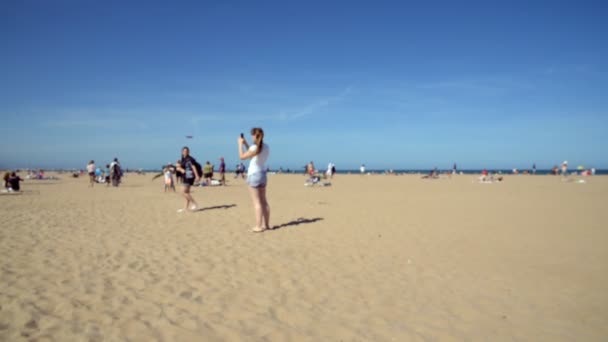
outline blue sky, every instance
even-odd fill
[[[0,131],[4,139],[0,155],[0,167],[83,167],[90,158],[103,163],[116,156],[129,168],[150,168],[177,159],[181,145],[190,144],[194,156],[203,161],[225,156],[230,167],[237,162],[236,137],[255,125],[263,127],[272,152],[269,166],[298,168],[311,160],[324,167],[330,160],[343,170],[364,163],[370,168],[450,168],[455,161],[463,168],[497,167],[530,167],[533,162],[546,169],[563,160],[606,169],[608,144],[608,3],[600,1],[437,1],[419,2],[397,1],[200,1],[194,2],[84,1],[1,1],[0,8]]]

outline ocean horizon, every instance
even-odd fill
[[[392,173],[397,174],[425,174],[429,173],[434,169],[392,169]],[[297,169],[284,169],[281,171],[271,168],[270,172],[276,173],[293,174],[299,174],[303,175],[305,173],[303,168]],[[161,173],[161,169],[124,168],[128,172]],[[495,168],[486,168],[487,172],[502,174],[513,174],[513,169]],[[459,174],[480,174],[484,169],[463,169],[456,172]],[[343,170],[337,170],[335,174],[360,174],[360,169],[345,169]],[[365,173],[382,174],[387,173],[390,169],[366,169]],[[552,170],[550,169],[537,169],[535,175],[552,175]],[[75,172],[80,170],[78,169],[44,169],[45,171],[58,172]],[[595,175],[608,175],[608,169],[596,169]],[[452,169],[436,169],[439,173],[443,174],[452,172]],[[524,172],[532,173],[530,169],[518,169],[519,174],[524,174]],[[235,173],[235,169],[227,169],[227,173]],[[574,169],[569,169],[570,173],[578,172],[580,170]],[[27,171],[27,168],[17,170]],[[326,172],[322,168],[319,172]],[[217,168],[213,173],[218,173]],[[38,170],[33,168],[32,168],[32,170]]]

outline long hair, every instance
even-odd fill
[[[262,128],[256,127],[255,127],[251,129],[251,135],[253,136],[255,145],[257,146],[257,149],[255,155],[259,155],[262,151],[263,147],[264,132]]]

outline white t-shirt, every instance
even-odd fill
[[[87,172],[90,173],[94,173],[95,171],[95,164],[88,164],[87,167]]]
[[[250,175],[266,170],[265,164],[269,157],[269,149],[268,145],[264,143],[261,153],[251,158],[247,174]],[[254,152],[258,150],[256,145],[251,145],[249,149],[250,152]]]

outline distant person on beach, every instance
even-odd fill
[[[236,171],[235,178],[242,177],[244,180],[245,176],[245,167],[243,163],[239,163],[241,164],[237,164],[236,169]]]
[[[362,164],[360,167],[360,172],[362,175],[365,174],[366,169],[365,164]]]
[[[17,172],[13,172],[9,175],[11,176],[8,178],[9,191],[19,192],[20,190],[20,182],[23,181],[16,173]]]
[[[332,179],[335,172],[335,168],[334,164],[330,162],[328,165],[326,173],[328,179],[329,178]]]
[[[240,176],[242,171],[241,172],[241,168],[240,164],[237,164],[235,167],[235,177],[233,178],[237,179]]]
[[[9,184],[10,172],[5,172],[3,179],[4,183],[4,188],[7,189],[9,188]]]
[[[176,191],[175,187],[173,174],[174,172],[174,166],[169,163],[168,163],[163,170],[164,178],[164,192],[167,192],[168,188],[174,192]]]
[[[89,186],[92,187],[94,186],[95,180],[95,176],[96,167],[93,159],[87,165],[87,172],[89,176]]]
[[[176,181],[177,184],[181,184],[183,180],[183,173],[179,170],[181,170],[181,160],[177,160],[176,163],[175,171]]]
[[[247,182],[249,186],[249,190],[255,210],[256,226],[251,230],[254,232],[262,232],[270,228],[269,220],[270,216],[270,208],[266,196],[267,174],[265,165],[269,157],[269,146],[264,143],[264,133],[262,128],[254,128],[251,130],[252,140],[252,145],[250,146],[242,135],[238,139],[239,158],[242,160],[251,159],[248,170],[247,178]],[[243,150],[244,146],[247,150]]]
[[[206,185],[210,185],[213,177],[213,165],[208,161],[207,160],[205,164],[203,167],[203,173],[204,181]]]
[[[219,171],[220,176],[220,180],[219,180],[221,185],[225,185],[226,184],[225,177],[226,165],[223,157],[220,157],[220,163],[218,173]]]
[[[196,165],[196,160],[190,155],[190,151],[188,147],[183,147],[182,152],[182,157],[176,169],[182,173],[183,195],[186,200],[184,209],[178,209],[178,213],[184,212],[188,210],[193,211],[197,209],[198,205],[191,195],[190,190],[196,180],[200,179],[201,175],[199,175]]]
[[[117,158],[114,158],[113,162],[110,165],[110,177],[112,184],[112,186],[117,187],[120,185],[122,176],[122,171],[121,166]]]
[[[563,177],[567,177],[568,175],[568,162],[566,161],[564,161],[561,166],[561,174]]]
[[[453,173],[454,175],[457,174],[457,165],[455,162],[453,165],[452,175]]]
[[[536,164],[534,163],[532,167],[532,174],[535,175],[537,170],[536,169]]]
[[[311,161],[307,166],[307,173],[309,177],[313,177],[315,173],[315,167],[313,161]]]
[[[106,165],[105,174],[105,179],[106,187],[109,187],[111,182],[110,173],[110,164],[108,164]]]

